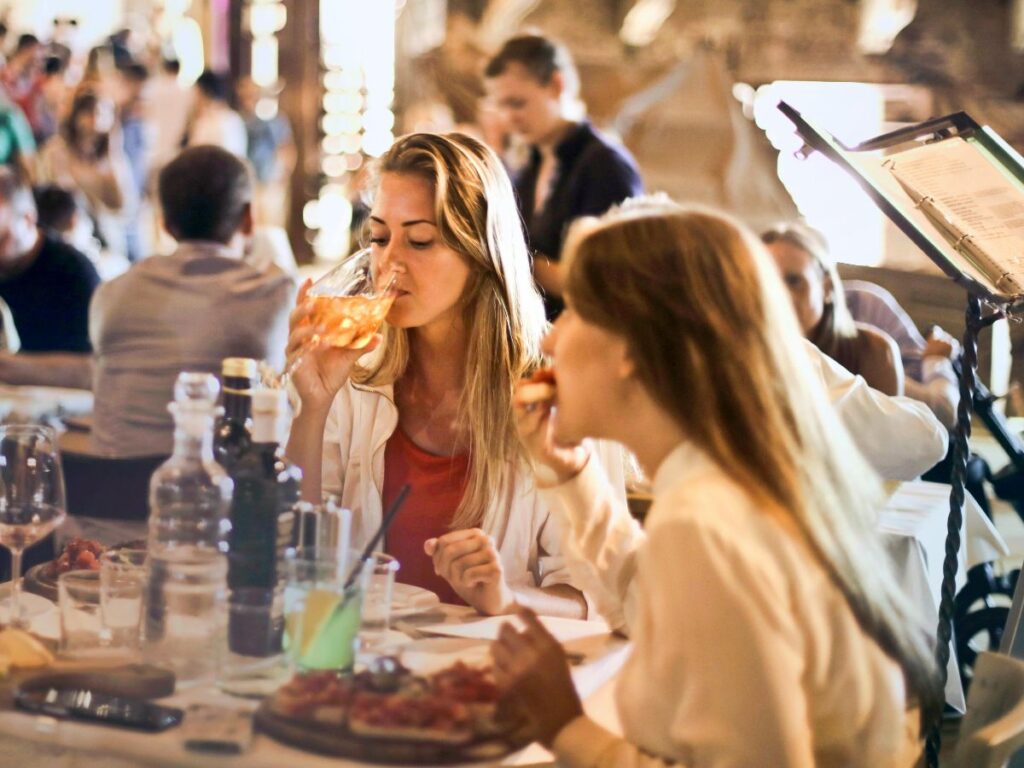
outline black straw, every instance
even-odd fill
[[[398,495],[384,515],[380,526],[365,548],[359,559],[354,565],[344,584],[343,590],[347,591],[353,584],[364,563],[372,557],[374,551],[387,531],[397,514],[403,505],[412,488],[409,484],[405,484],[401,489]]]

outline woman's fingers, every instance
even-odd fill
[[[294,329],[301,325],[312,313],[313,307],[310,301],[299,301],[289,314],[289,327]]]
[[[528,607],[521,606],[516,610],[516,615],[522,620],[525,625],[525,634],[527,638],[534,640],[540,640],[548,644],[553,643],[557,644],[557,641],[544,625],[536,613]]]
[[[461,579],[468,586],[478,586],[492,584],[503,578],[503,572],[501,566],[495,561],[491,561],[484,564],[471,567],[462,572]]]
[[[524,440],[539,436],[548,421],[552,407],[550,403],[543,404],[519,405],[514,404],[514,415],[518,433]]]
[[[292,358],[301,352],[307,351],[310,347],[315,337],[319,335],[321,329],[311,326],[295,328],[289,335],[286,350],[286,357]]]
[[[537,381],[530,379],[518,381],[513,395],[512,402],[517,415],[528,414],[541,410],[549,411],[554,402],[557,391],[553,383],[548,381]]]
[[[486,548],[482,548],[452,559],[449,566],[451,573],[457,577],[464,578],[468,570],[474,567],[493,563],[497,558],[495,553]]]
[[[485,552],[489,549],[490,539],[480,532],[473,529],[463,531],[457,531],[438,538],[433,556],[435,572],[447,578],[453,577],[453,565],[454,561],[464,556],[480,552]],[[461,534],[458,538],[453,538],[456,534]]]

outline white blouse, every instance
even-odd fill
[[[917,712],[908,713],[902,672],[860,628],[841,593],[807,551],[701,451],[683,443],[664,460],[654,479],[655,498],[643,530],[613,498],[606,479],[594,461],[575,479],[548,491],[563,527],[563,550],[574,583],[585,589],[612,625],[629,631],[635,647],[618,680],[616,698],[625,738],[615,736],[585,717],[575,719],[557,737],[552,748],[561,765],[575,768],[680,765],[696,768],[784,767],[905,768],[914,764],[919,753]]]
[[[912,480],[931,468],[945,456],[947,448],[947,431],[925,403],[904,396],[888,396],[871,388],[861,376],[856,376],[820,351],[815,345],[805,340],[804,344],[813,368],[827,391],[829,399],[860,451],[881,477],[891,480]]]
[[[332,405],[325,429],[322,464],[322,490],[339,497],[341,505],[352,510],[352,546],[362,548],[379,526],[383,515],[382,502],[386,444],[398,425],[399,416],[391,386],[372,387],[349,383],[339,391]],[[510,489],[504,493],[495,493],[481,523],[481,529],[493,538],[510,587],[545,587],[567,583],[580,588],[571,579],[560,550],[560,534],[551,520],[550,502],[537,491],[530,468],[523,462]],[[610,478],[609,493],[618,505],[626,506],[623,450],[614,443],[596,442],[597,458]]]

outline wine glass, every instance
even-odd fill
[[[11,596],[7,604],[9,625],[17,628],[24,625],[20,609],[20,591],[21,561],[24,550],[44,538],[63,522],[66,516],[65,490],[56,433],[52,427],[31,424],[0,426],[0,544],[11,552]]]
[[[316,341],[323,340],[332,346],[361,350],[368,344],[383,322],[396,298],[395,284],[397,276],[393,269],[379,275],[374,272],[371,251],[367,248],[353,254],[314,283],[307,294],[315,304],[310,319],[311,324],[324,326],[326,330],[322,336],[313,337]]]
[[[300,363],[304,354],[322,341],[339,348],[362,349],[368,345],[381,326],[397,296],[396,286],[397,272],[392,268],[378,274],[375,270],[370,248],[364,248],[354,253],[313,283],[307,295],[313,303],[313,310],[305,322],[325,329],[323,333],[313,335],[277,381],[276,386],[287,387],[291,375]]]

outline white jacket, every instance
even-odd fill
[[[398,425],[398,413],[391,386],[369,387],[350,382],[340,390],[333,403],[325,429],[322,465],[322,490],[339,497],[340,503],[352,511],[352,546],[363,547],[381,523],[385,445]],[[485,513],[481,529],[493,538],[503,565],[506,580],[510,587],[533,586],[543,587],[572,582],[560,550],[560,535],[550,514],[549,504],[539,495],[528,467],[523,461],[510,494],[495,494],[490,508]],[[609,443],[596,443],[596,454],[603,465],[618,501],[625,505],[624,453],[620,447]]]

